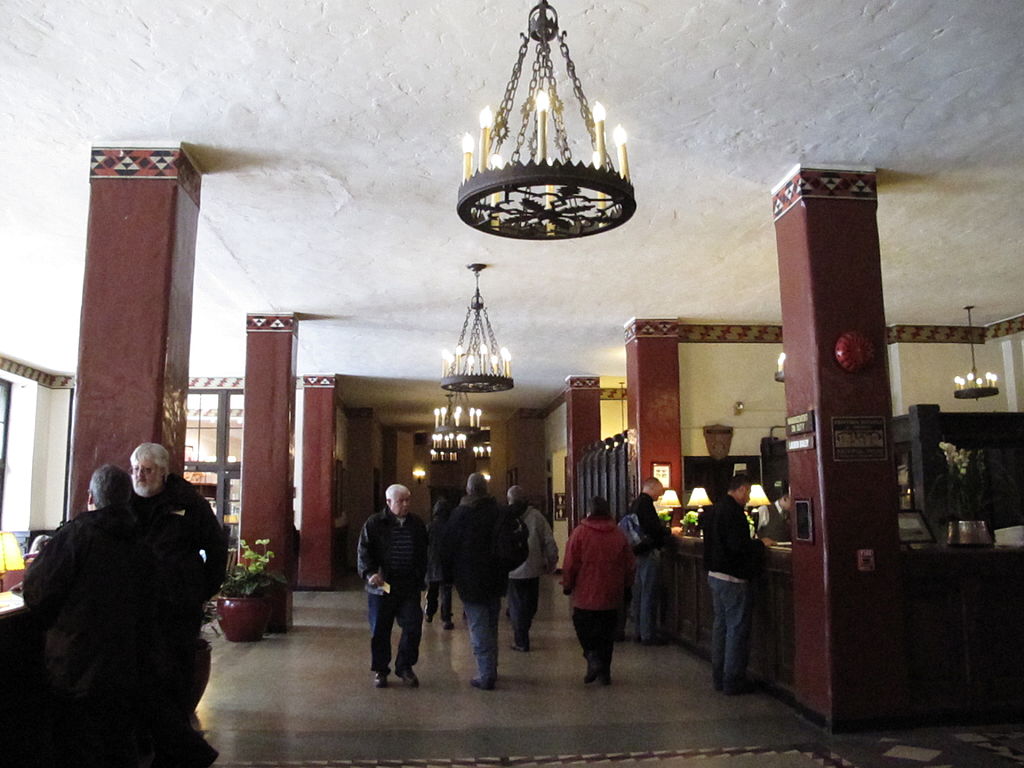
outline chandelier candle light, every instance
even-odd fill
[[[514,384],[511,373],[511,355],[505,347],[499,347],[479,290],[479,274],[487,265],[475,263],[466,266],[476,275],[476,291],[467,312],[454,354],[446,349],[442,351],[442,370],[441,387],[449,391],[471,393],[497,392],[512,389]]]
[[[605,131],[606,109],[597,101],[591,110],[569,53],[565,32],[559,31],[557,11],[545,0],[541,0],[530,12],[527,34],[522,34],[518,57],[496,114],[487,106],[479,113],[480,136],[474,173],[474,141],[468,133],[462,137],[463,177],[458,194],[457,212],[463,221],[479,231],[505,237],[535,240],[568,239],[606,232],[626,222],[635,212],[636,204],[629,172],[625,130],[619,125],[612,131],[620,170],[615,170],[606,149]],[[592,164],[573,160],[566,127],[565,104],[558,94],[550,46],[556,39],[587,136],[587,152]],[[525,59],[532,39],[537,44],[530,79],[519,113],[519,126],[508,162],[500,153],[505,140],[512,144],[509,125]]]
[[[997,386],[997,376],[990,372],[986,372],[984,377],[978,376],[975,358],[974,345],[974,336],[972,318],[972,311],[975,305],[969,305],[964,307],[968,314],[969,329],[968,329],[971,354],[971,370],[964,376],[958,376],[954,377],[955,386],[954,397],[958,399],[975,399],[993,396],[998,394],[999,390]]]

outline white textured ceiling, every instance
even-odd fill
[[[977,304],[976,320],[985,324],[1023,312],[1024,178],[1024,3],[1019,0],[707,0],[690,3],[554,0],[585,90],[629,129],[631,169],[640,207],[632,221],[614,232],[574,242],[522,243],[477,234],[459,221],[454,209],[461,165],[459,136],[475,129],[478,110],[501,97],[530,8],[530,0],[321,0],[133,0],[5,0],[0,6],[0,297],[0,352],[58,372],[75,369],[91,145],[187,145],[204,172],[197,255],[192,374],[240,375],[244,368],[244,315],[265,310],[300,313],[299,373],[344,373],[348,404],[376,406],[385,422],[404,423],[438,399],[439,349],[453,346],[473,287],[468,262],[490,263],[480,285],[499,339],[515,355],[515,390],[483,398],[483,408],[543,407],[559,392],[568,373],[624,374],[622,326],[632,316],[677,316],[688,322],[779,322],[780,316],[770,189],[797,162],[879,168],[879,219],[887,312],[890,323],[964,323],[963,304]]]

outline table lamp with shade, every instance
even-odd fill
[[[686,505],[689,512],[683,517],[683,534],[689,536],[700,536],[699,516],[705,506],[711,506],[712,503],[706,491],[703,487],[696,487],[692,490]]]
[[[752,537],[756,536],[759,520],[755,517],[754,512],[761,507],[769,505],[771,503],[764,490],[762,484],[752,484],[750,495],[746,506],[747,514],[751,524],[751,529]]]
[[[0,532],[0,582],[2,582],[7,572],[14,571],[22,571],[26,568],[21,549],[14,532]],[[7,588],[5,584],[4,589]]]
[[[672,489],[666,488],[655,504],[656,508],[659,512],[667,511],[670,515],[670,526],[677,525],[678,523],[676,510],[681,507],[681,503],[677,493]]]

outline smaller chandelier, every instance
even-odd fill
[[[446,395],[448,405],[433,409],[434,421],[434,432],[441,434],[464,433],[468,435],[473,435],[481,431],[482,409],[468,406],[468,396],[462,392],[456,392]]]
[[[954,380],[956,387],[954,391],[954,397],[958,399],[977,399],[996,395],[1000,392],[996,385],[998,378],[994,373],[986,372],[983,377],[978,374],[976,365],[974,347],[974,336],[972,318],[972,311],[975,305],[969,305],[963,308],[968,312],[969,334],[969,341],[971,353],[971,370],[964,376],[956,376]]]
[[[491,443],[486,443],[482,445],[477,445],[473,447],[474,459],[481,459],[490,458],[492,454]]]
[[[637,207],[628,167],[625,130],[619,125],[613,132],[620,169],[616,170],[606,149],[605,108],[597,101],[591,110],[569,52],[565,32],[559,32],[557,11],[545,0],[541,0],[530,12],[527,34],[522,34],[518,57],[496,114],[487,106],[480,113],[481,132],[478,155],[474,164],[474,140],[468,133],[463,136],[463,182],[458,191],[457,211],[462,221],[481,232],[505,237],[532,240],[568,239],[606,232],[628,221]],[[587,134],[587,162],[574,162],[565,125],[565,106],[557,91],[550,46],[556,39]],[[508,161],[500,153],[504,141],[509,138],[514,101],[531,39],[537,44],[524,101],[520,109],[520,123]]]
[[[483,393],[505,391],[513,388],[514,384],[511,374],[511,355],[505,347],[499,347],[479,290],[479,273],[487,266],[483,264],[475,263],[466,266],[476,275],[476,291],[467,312],[454,354],[446,350],[442,351],[442,372],[441,387],[450,391],[472,393]]]
[[[457,451],[453,450],[443,450],[431,449],[430,454],[432,464],[456,464],[459,460],[459,455]]]

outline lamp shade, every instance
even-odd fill
[[[748,506],[755,507],[765,506],[771,503],[770,502],[761,484],[752,484]]]
[[[712,503],[705,490],[703,487],[695,487],[692,492],[687,503],[687,508],[694,509],[706,506],[711,506]]]
[[[681,506],[681,503],[677,493],[672,489],[665,489],[658,502],[659,506],[670,508],[677,508]]]
[[[0,532],[0,575],[9,571],[22,570],[26,567],[20,546],[13,532]]]

